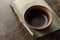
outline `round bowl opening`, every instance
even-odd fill
[[[44,28],[44,26],[48,25],[50,20],[50,18],[48,10],[45,10],[47,9],[41,6],[32,6],[34,7],[29,7],[31,8],[27,9],[27,11],[26,11],[24,16],[25,20],[30,27],[34,29],[39,29]]]

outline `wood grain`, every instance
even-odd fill
[[[45,0],[48,4],[56,13],[60,18],[60,0]]]
[[[29,33],[24,27],[17,17],[15,13],[13,11],[10,6],[10,1],[8,0],[0,0],[0,40],[35,40],[33,38]]]

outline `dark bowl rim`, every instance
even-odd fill
[[[47,10],[49,9],[45,7],[40,5],[37,5],[33,6],[27,9],[24,15],[24,19],[27,24],[28,24],[30,28],[37,30],[44,29],[48,27],[52,22],[52,16],[50,10]],[[47,14],[48,16],[49,14],[49,21],[47,25],[43,27],[35,27],[29,24],[29,23],[26,18],[27,15],[26,15],[31,9],[35,9],[33,8],[39,8],[46,12]],[[28,12],[28,10],[29,10],[29,11]]]

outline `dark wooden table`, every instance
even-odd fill
[[[31,36],[30,37],[31,39],[26,38],[26,39],[22,39],[21,37],[20,30],[22,30],[22,27],[24,29],[22,25],[19,21],[16,15],[12,10],[10,6],[10,1],[8,0],[0,0],[0,40],[26,40],[27,39],[28,40],[32,40]],[[47,35],[41,38],[38,38],[38,40],[59,40],[60,38],[60,30],[59,30],[55,32]],[[22,37],[24,38],[26,37]],[[29,35],[28,34],[28,36],[29,36]]]

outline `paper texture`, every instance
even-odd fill
[[[34,35],[36,38],[41,37],[48,34],[49,33],[53,32],[59,29],[60,29],[60,22],[58,17],[55,13],[44,0],[14,0],[10,2],[12,3],[11,4],[15,11],[19,19],[22,23],[32,35]],[[40,5],[45,7],[49,9],[51,12],[53,19],[53,21],[50,27],[47,29],[41,31],[37,31],[27,27],[30,25],[27,25],[24,19],[24,14],[27,9],[32,6],[34,6],[35,5]],[[30,29],[31,29],[31,30],[30,31]]]

